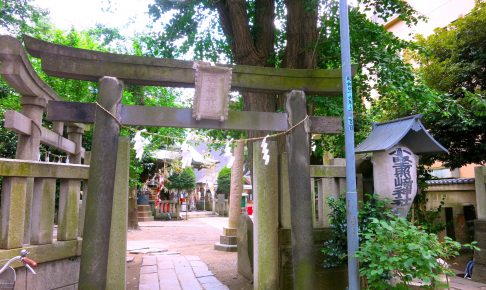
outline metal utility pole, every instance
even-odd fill
[[[358,221],[357,217],[358,213],[357,204],[356,178],[355,167],[354,132],[353,104],[350,48],[348,10],[347,0],[340,0],[339,12],[340,18],[340,29],[341,49],[342,71],[343,97],[345,140],[346,174],[346,180],[347,228],[348,266],[348,275],[349,285],[348,289],[353,290],[360,290],[358,261],[354,255],[359,246],[358,233]]]

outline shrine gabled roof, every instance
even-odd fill
[[[374,123],[371,134],[360,144],[356,148],[356,153],[363,153],[387,150],[399,143],[411,149],[416,154],[448,152],[445,148],[430,135],[420,121],[421,116],[420,114],[381,123]]]

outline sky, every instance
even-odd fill
[[[55,27],[65,30],[69,30],[72,26],[79,30],[95,27],[96,24],[103,24],[108,27],[119,28],[123,35],[132,35],[136,32],[141,32],[151,20],[148,14],[148,4],[153,2],[153,0],[85,0],[81,1],[77,0],[34,0],[32,4],[50,11],[50,18]]]

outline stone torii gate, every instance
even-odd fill
[[[79,289],[105,289],[106,279],[116,160],[120,126],[146,126],[248,130],[284,132],[307,117],[305,93],[320,95],[338,95],[341,91],[341,70],[278,69],[265,67],[231,66],[232,72],[231,90],[279,93],[287,93],[286,113],[248,112],[229,111],[227,121],[193,119],[191,109],[133,106],[123,106],[120,101],[124,84],[178,87],[194,87],[193,62],[177,60],[122,55],[78,49],[57,45],[25,36],[24,40],[28,53],[42,60],[42,68],[48,75],[66,78],[99,82],[99,96],[96,104],[52,101],[48,103],[48,120],[62,122],[94,123],[94,130],[87,202],[79,285]],[[340,118],[309,116],[303,126],[298,126],[288,134],[287,141],[289,176],[289,185],[291,200],[292,253],[294,269],[294,289],[312,289],[314,285],[314,269],[309,162],[308,133],[338,133],[341,129]],[[266,286],[255,281],[255,289],[276,289],[278,282]]]

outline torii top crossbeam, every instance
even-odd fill
[[[64,78],[93,81],[97,82],[102,76],[113,76],[128,84],[148,85],[174,87],[194,87],[194,75],[193,68],[194,62],[181,60],[133,56],[87,50],[58,45],[29,37],[24,35],[24,43],[27,50],[31,55],[42,59],[42,68],[47,74]],[[342,91],[341,76],[341,70],[297,69],[291,69],[235,65],[231,67],[233,72],[232,85],[232,90],[275,92],[288,92],[292,90],[301,90],[308,94],[313,94],[325,96],[333,96],[340,95]]]
[[[96,81],[105,76],[115,77],[127,84],[150,85],[176,87],[194,87],[194,62],[178,60],[124,55],[80,49],[54,44],[26,36],[24,42],[27,50],[32,56],[42,58],[42,68],[47,74],[58,77],[92,81]],[[209,120],[196,121],[191,116],[191,109],[183,109],[137,106],[123,106],[120,113],[121,124],[135,126],[139,125],[169,127],[248,130],[263,131],[284,131],[288,129],[287,115],[283,113],[253,112],[230,112],[228,120],[224,122]],[[234,90],[281,93],[297,90],[325,96],[336,95],[341,92],[341,81],[340,70],[287,69],[236,65],[231,67],[233,72],[231,88]],[[48,119],[52,121],[67,121],[83,123],[93,123],[95,106],[91,104],[86,104],[66,102],[50,102],[48,106]],[[317,117],[309,116],[309,133],[340,133],[342,128],[340,118],[334,117]]]

